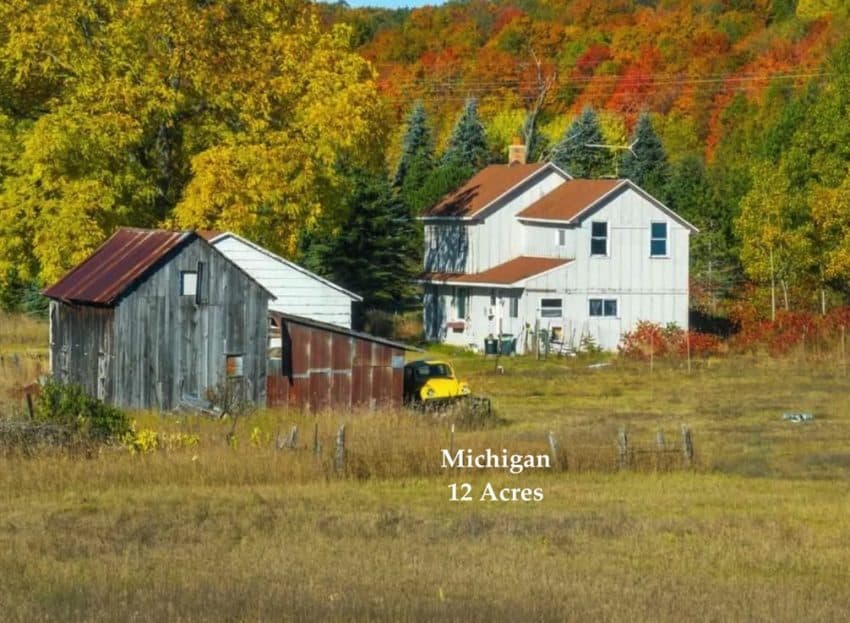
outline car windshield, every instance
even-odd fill
[[[452,378],[452,372],[450,367],[446,364],[441,363],[427,364],[423,363],[416,366],[415,370],[416,374],[419,378]]]

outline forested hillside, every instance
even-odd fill
[[[451,2],[439,7],[395,11],[267,0],[13,0],[0,7],[0,302],[7,309],[28,305],[25,293],[62,274],[120,225],[230,228],[365,293],[368,305],[390,310],[410,298],[404,282],[417,269],[418,237],[412,216],[485,163],[503,160],[514,136],[526,142],[532,159],[552,158],[584,176],[630,176],[702,229],[693,242],[693,303],[719,314],[742,293],[768,314],[771,292],[778,307],[815,310],[844,303],[850,293],[850,123],[850,44],[847,9],[842,0],[547,0]],[[600,140],[607,148],[575,149]]]

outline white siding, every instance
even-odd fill
[[[351,304],[353,299],[347,294],[329,285],[310,273],[304,272],[231,236],[225,236],[213,241],[214,246],[278,298],[269,302],[269,309],[301,316],[351,329]]]
[[[522,350],[527,329],[539,321],[541,328],[550,331],[557,329],[566,341],[578,345],[583,335],[589,336],[598,345],[607,350],[615,350],[623,333],[632,329],[641,319],[661,324],[675,323],[684,329],[688,327],[689,230],[634,190],[626,188],[588,216],[577,226],[567,227],[558,224],[522,223],[515,218],[517,213],[563,182],[563,177],[553,173],[531,189],[522,192],[477,224],[468,224],[466,272],[480,272],[521,255],[570,258],[569,264],[525,281],[521,294],[518,319],[509,319],[506,289],[499,289],[503,303],[497,299],[497,315],[491,316],[484,311],[490,307],[490,288],[471,289],[465,326],[462,331],[442,331],[443,340],[458,345],[474,344],[480,349],[486,336],[498,333],[498,318],[502,317],[502,332],[519,336],[518,348]],[[590,257],[591,229],[594,220],[608,223],[608,254],[604,257]],[[650,257],[650,232],[653,221],[667,223],[668,253],[666,257]],[[590,317],[590,299],[617,300],[617,316]],[[541,317],[540,302],[545,298],[562,298],[561,318]],[[449,320],[456,319],[449,296],[445,300]],[[565,246],[558,246],[557,229],[565,229]],[[444,293],[452,290],[443,286]]]
[[[466,268],[466,273],[477,273],[500,264],[526,252],[525,228],[515,219],[516,215],[565,182],[566,180],[559,172],[551,171],[533,185],[516,194],[494,212],[486,216],[484,221],[472,225],[469,229],[469,250]]]

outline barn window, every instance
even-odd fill
[[[244,356],[240,354],[226,355],[226,376],[230,378],[244,377]]]
[[[653,222],[651,225],[651,232],[650,251],[651,257],[667,257],[668,235],[667,222]]]
[[[551,299],[541,299],[540,306],[540,314],[542,318],[551,317],[558,318],[562,317],[562,309],[563,301],[559,298],[553,298]]]
[[[618,307],[616,299],[589,299],[589,315],[592,317],[616,317],[618,314],[617,306]]]
[[[596,256],[608,256],[608,222],[591,222],[591,255]]]
[[[197,286],[198,276],[196,271],[181,271],[180,294],[186,296],[196,296],[197,292]]]

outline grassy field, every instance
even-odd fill
[[[235,444],[226,440],[231,424],[195,418],[134,413],[137,428],[155,429],[163,441],[196,437],[199,442],[138,454],[111,447],[89,458],[51,451],[27,458],[12,453],[0,459],[0,621],[528,620],[555,621],[845,621],[850,610],[850,552],[845,545],[850,529],[850,380],[838,355],[800,352],[786,358],[742,357],[694,362],[690,372],[680,363],[625,362],[612,359],[503,359],[504,374],[496,374],[494,361],[443,351],[477,392],[489,394],[504,424],[490,429],[456,432],[455,447],[545,453],[547,431],[556,433],[570,471],[529,471],[514,476],[501,471],[440,470],[440,450],[450,444],[448,427],[403,413],[306,415],[266,410],[237,423]],[[691,467],[680,460],[659,464],[653,452],[636,453],[631,469],[617,470],[617,431],[625,427],[633,450],[653,450],[660,430],[670,448],[679,449],[681,424],[691,427],[697,457]],[[449,483],[470,482],[476,498],[484,486],[540,488],[546,496],[539,502],[449,502]],[[348,468],[342,477],[335,472],[329,447],[340,423],[348,425]],[[299,450],[276,450],[275,440],[299,425]],[[793,424],[780,419],[784,412],[813,412],[812,423]],[[25,383],[28,370],[6,371],[6,386]],[[314,425],[325,450],[320,458],[312,453]]]

